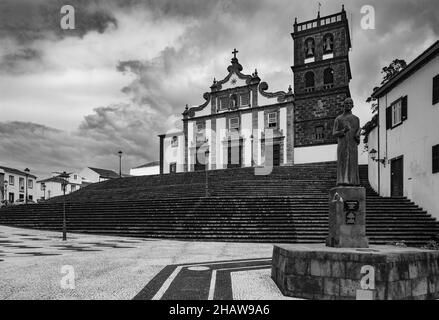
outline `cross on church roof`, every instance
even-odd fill
[[[233,55],[234,53],[234,59],[236,59],[236,54],[240,52],[236,50],[236,47],[232,53]]]

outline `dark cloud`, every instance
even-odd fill
[[[62,38],[70,36],[76,36],[81,37],[91,31],[104,32],[108,27],[117,25],[117,21],[111,13],[105,9],[102,1],[90,0],[72,0],[67,3],[63,0],[2,0],[0,3],[0,37],[11,37],[24,44],[37,40],[51,37]],[[60,26],[61,16],[60,9],[67,4],[72,5],[75,9],[75,24],[76,28],[73,30],[63,30]]]

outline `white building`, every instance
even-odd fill
[[[397,75],[384,85],[374,92],[373,96],[378,100],[379,110],[377,123],[368,136],[368,147],[369,153],[376,153],[369,161],[369,180],[376,191],[383,196],[405,196],[412,200],[437,218],[439,218],[439,40],[419,56]]]
[[[38,198],[41,199],[46,200],[54,197],[63,195],[63,190],[62,185],[63,179],[58,176],[54,176],[47,179],[37,181]],[[68,183],[66,187],[66,194],[68,194],[76,191],[83,187],[82,181],[82,177],[77,173],[72,173],[68,179]]]
[[[104,181],[111,179],[119,178],[121,176],[115,172],[111,170],[97,168],[87,167],[86,166],[79,174],[80,177],[82,177],[82,182],[91,183],[96,183]]]
[[[130,169],[130,175],[133,176],[139,176],[156,175],[160,173],[160,170],[159,161],[155,161]]]
[[[24,171],[2,166],[0,166],[0,182],[1,184],[0,201],[7,200],[12,203],[20,199],[26,200],[26,194],[28,195],[28,199],[32,201],[36,201],[38,196],[36,181],[37,177],[31,174]]]

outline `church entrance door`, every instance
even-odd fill
[[[227,168],[237,168],[242,167],[242,142],[240,139],[239,144],[236,142],[232,143],[230,140],[228,143],[228,149],[227,147],[228,157]]]

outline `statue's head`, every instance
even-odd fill
[[[353,109],[354,105],[353,99],[352,98],[349,98],[345,99],[345,100],[343,104],[345,112],[346,111],[351,111]]]

